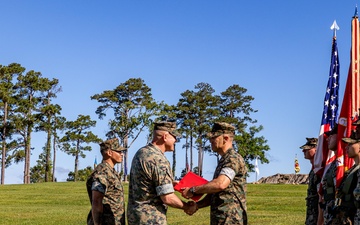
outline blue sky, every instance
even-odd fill
[[[304,159],[299,147],[305,143],[305,137],[316,137],[319,132],[325,92],[329,72],[332,36],[331,25],[335,19],[340,27],[337,35],[340,63],[340,94],[342,98],[349,65],[351,21],[358,1],[312,0],[296,1],[237,1],[233,0],[219,1],[190,0],[176,1],[74,1],[66,0],[60,1],[17,0],[13,1],[1,1],[0,21],[2,33],[0,37],[0,64],[7,65],[14,62],[19,63],[27,69],[41,72],[45,78],[58,78],[63,90],[55,101],[63,107],[62,115],[73,121],[80,114],[89,115],[98,122],[93,132],[104,139],[108,121],[99,120],[95,113],[97,102],[90,100],[90,96],[111,89],[131,78],[142,78],[151,89],[155,100],[175,104],[183,91],[193,89],[195,85],[201,82],[209,83],[218,94],[234,83],[248,89],[247,93],[255,98],[251,106],[259,111],[251,116],[265,128],[260,134],[266,138],[271,149],[267,154],[270,164],[259,164],[260,177],[273,175],[277,173],[294,173],[294,158],[297,153],[302,173],[309,173],[311,163]],[[58,151],[56,170],[57,181],[65,181],[69,171],[74,171],[74,158]],[[23,163],[9,167],[6,171],[5,184],[22,183]],[[31,167],[35,164],[45,140],[45,134],[35,134],[33,140],[34,149],[31,159]],[[204,178],[211,179],[216,165],[215,157],[206,155],[204,162]],[[86,159],[80,159],[80,169],[93,165],[95,156],[100,161],[98,146],[94,145],[92,152],[88,152]],[[129,151],[131,159],[135,151],[146,143],[145,138],[138,138]],[[183,157],[178,150],[177,177],[185,165]],[[250,183],[256,179],[253,172],[248,179]],[[170,160],[171,154],[165,153]]]

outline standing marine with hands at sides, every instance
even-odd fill
[[[184,210],[187,214],[192,215],[197,209],[196,204],[192,201],[187,203],[179,199],[174,192],[174,182],[170,164],[164,154],[165,152],[174,151],[175,139],[181,135],[176,130],[176,123],[163,121],[154,123],[153,137],[151,143],[139,149],[134,156],[132,161],[130,175],[129,191],[127,213],[128,221],[128,225],[149,224],[167,225],[167,221],[166,214],[168,206]]]
[[[235,133],[235,127],[225,122],[216,122],[213,126],[211,132],[207,134],[210,139],[212,150],[222,156],[214,173],[213,180],[206,184],[198,186],[184,188],[182,191],[182,197],[189,198],[197,194],[207,194],[204,198],[197,203],[198,208],[206,207],[210,205],[210,217],[211,225],[230,224],[247,225],[246,190],[246,177],[247,169],[243,157],[234,150],[233,145],[233,141]]]
[[[114,164],[122,162],[123,158],[123,152],[127,149],[120,146],[117,137],[100,143],[100,150],[103,158],[101,163],[97,166],[93,172],[89,177],[86,183],[88,195],[92,206],[92,208],[88,215],[87,222],[88,225],[125,225],[125,206],[123,186],[121,181],[121,177],[118,172],[114,168]]]

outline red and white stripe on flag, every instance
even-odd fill
[[[339,119],[338,134],[337,164],[336,184],[337,188],[340,185],[345,171],[349,169],[353,164],[353,160],[347,156],[346,148],[346,144],[342,142],[342,137],[350,137],[352,130],[354,130],[354,126],[352,124],[358,117],[358,111],[360,107],[359,100],[360,100],[359,85],[359,39],[359,22],[358,17],[359,16],[355,15],[352,20],[351,26],[352,28],[352,34],[351,38],[352,42],[351,49],[351,58],[345,90],[342,106]]]

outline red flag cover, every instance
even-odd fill
[[[197,186],[202,185],[207,183],[209,182],[205,179],[190,171],[182,178],[178,184],[174,186],[174,189],[179,192],[181,193],[182,191],[181,189],[183,188]],[[198,195],[196,195],[191,198],[192,200],[197,201],[204,195],[202,194]]]

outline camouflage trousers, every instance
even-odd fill
[[[354,225],[360,225],[360,209],[357,209],[354,219]]]
[[[334,218],[334,214],[332,208],[333,210],[334,204],[334,200],[330,200],[332,201],[326,203],[326,206],[323,212],[324,221],[324,225],[331,225]]]

